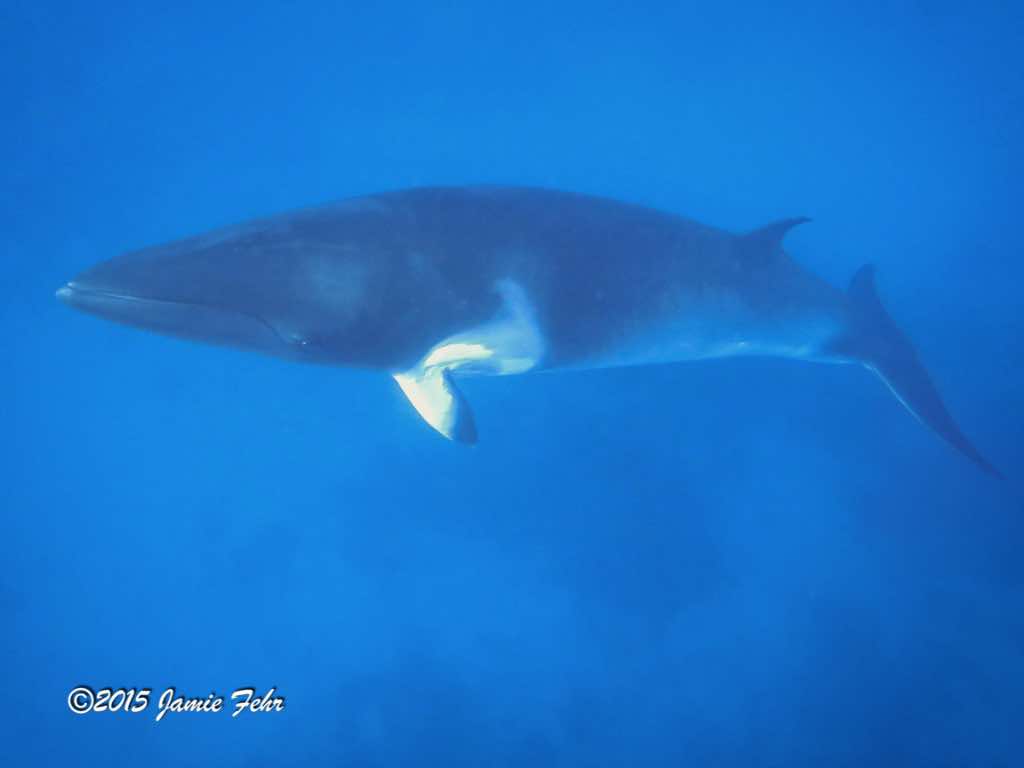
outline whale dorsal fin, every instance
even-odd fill
[[[783,240],[790,230],[799,225],[812,221],[806,217],[795,217],[777,221],[740,236],[739,240],[744,253],[754,257],[762,258],[777,255],[781,250]]]

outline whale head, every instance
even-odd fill
[[[311,362],[368,364],[365,328],[373,322],[374,303],[369,300],[372,274],[364,253],[342,237],[331,239],[320,238],[304,241],[290,220],[259,222],[117,256],[90,267],[56,290],[57,298],[73,308],[115,322],[171,336]]]

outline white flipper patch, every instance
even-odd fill
[[[522,288],[512,280],[501,280],[494,286],[502,299],[502,308],[492,321],[456,334],[441,341],[429,350],[418,364],[408,370],[392,374],[403,392],[424,420],[446,438],[461,442],[476,442],[476,429],[471,410],[452,380],[452,371],[464,375],[505,375],[523,373],[535,367],[543,357],[544,343],[532,309]]]
[[[475,424],[472,412],[464,398],[454,385],[447,370],[443,368],[433,367],[418,377],[408,374],[395,374],[394,378],[406,396],[424,420],[433,428],[450,440],[467,443],[475,443],[477,438]]]

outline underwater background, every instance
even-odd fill
[[[1021,201],[1024,190],[1024,6],[1018,3],[68,3],[4,0],[0,6],[1,245],[4,265],[0,597],[5,765],[442,766],[467,765],[851,765],[1012,766],[1024,764],[1024,561],[1021,556],[1024,321],[1021,317]],[[482,435],[474,450],[440,440],[385,376],[309,366],[152,336],[85,317],[58,304],[53,290],[99,259],[243,219],[408,185],[529,183],[641,202],[740,232],[788,215],[814,217],[786,240],[797,261],[840,286],[865,262],[876,263],[881,298],[912,339],[964,430],[1009,480],[986,477],[921,425],[864,369],[760,359],[463,381]],[[66,696],[74,686],[168,688],[192,696],[274,686],[287,702],[283,713],[243,714],[71,713]]]

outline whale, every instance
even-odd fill
[[[59,288],[56,297],[72,307],[105,319],[167,335],[258,352],[300,362],[371,369],[390,377],[426,424],[451,441],[475,444],[479,435],[473,411],[458,385],[463,377],[664,364],[741,356],[763,356],[863,366],[875,373],[910,413],[985,473],[1000,475],[957,426],[912,344],[879,300],[873,265],[861,267],[843,291],[798,264],[784,248],[785,235],[808,218],[789,218],[737,234],[669,212],[607,198],[550,189],[494,186],[412,188],[364,196],[251,221],[100,261]]]

